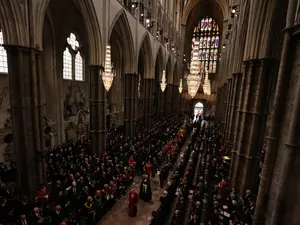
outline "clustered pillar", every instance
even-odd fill
[[[160,85],[158,85],[158,120],[160,120],[164,118],[165,114],[165,93],[163,92],[162,91],[160,87]]]
[[[106,91],[103,84],[101,76],[104,69],[102,66],[96,65],[91,65],[90,68],[90,132],[91,148],[91,152],[99,156],[102,152],[106,150]]]
[[[228,131],[229,117],[230,111],[231,109],[230,104],[231,106],[232,90],[232,78],[229,78],[228,81],[228,89],[226,98],[225,103],[226,108],[225,109],[225,119],[224,134],[224,138],[226,139],[228,135]]]
[[[124,122],[125,136],[128,137],[134,137],[135,133],[136,125],[136,114],[137,94],[137,74],[125,74],[125,91],[124,100],[125,104],[124,109]]]
[[[9,74],[10,95],[13,136],[13,140],[17,165],[17,176],[18,187],[21,187],[20,192],[24,195],[32,197],[34,196],[39,185],[46,181],[46,169],[45,164],[43,118],[43,107],[41,98],[42,94],[41,79],[41,68],[40,51],[35,49],[21,46],[9,45],[4,46],[7,51]]]
[[[224,132],[225,124],[226,111],[227,101],[227,83],[225,83],[223,87],[222,94],[222,113],[221,117],[222,129]]]
[[[227,129],[226,144],[226,149],[228,154],[232,153],[231,154],[231,161],[235,163],[236,153],[235,149],[233,149],[233,144],[235,133],[236,121],[239,98],[240,89],[241,85],[241,80],[242,74],[240,73],[234,73],[232,76],[232,95],[229,107],[230,112],[229,112],[227,125]]]
[[[150,78],[146,78],[145,80],[144,78],[144,123],[146,128],[149,129],[150,129],[152,125],[153,109],[153,90],[155,82],[155,80]]]
[[[277,153],[280,142],[280,138],[282,135],[282,126],[286,108],[291,109],[286,107],[292,74],[291,70],[292,66],[290,62],[292,61],[292,52],[291,50],[294,46],[292,33],[292,29],[286,29],[284,32],[284,39],[280,65],[279,69],[277,86],[275,92],[272,115],[269,124],[268,134],[266,138],[266,149],[264,161],[264,167],[261,176],[255,211],[253,225],[263,225],[266,221],[266,215],[268,210],[269,196],[271,191],[273,171],[275,167]],[[291,156],[291,150],[295,150],[297,146],[299,147],[299,137],[298,139],[298,144],[294,136],[300,134],[296,130],[290,130],[290,136],[286,144],[287,152],[284,148],[284,155]],[[281,207],[285,207],[286,201],[284,194],[283,193],[276,199],[278,203],[275,203],[275,211],[273,219],[273,224],[277,224],[278,216],[283,215],[280,213]],[[293,110],[292,122],[290,122],[292,129],[294,129],[295,125],[299,124],[299,119],[296,121],[299,116],[299,87],[298,92],[295,96],[298,96],[293,104],[296,110]],[[291,161],[285,160],[285,166],[291,165]],[[288,185],[287,179],[283,181],[282,185]],[[291,4],[290,14],[295,8]],[[282,192],[286,192],[285,190],[278,188],[278,191]],[[291,171],[286,171],[285,177]],[[291,19],[293,22],[293,17]]]
[[[264,132],[264,128],[266,121],[266,113],[268,102],[268,90],[270,90],[270,77],[272,73],[271,71],[274,61],[266,58],[266,59],[244,61],[244,69],[240,94],[238,114],[235,131],[234,148],[234,155],[236,153],[236,158],[232,159],[232,165],[231,184],[242,193],[247,189],[252,189],[254,188],[256,176],[258,171],[259,155],[263,144]]]
[[[165,91],[165,117],[167,117],[171,116],[173,112],[172,113],[173,107],[172,108],[173,98],[173,84],[168,84]]]
[[[173,92],[172,109],[173,115],[181,113],[180,112],[180,97],[179,88],[178,90],[179,86],[177,85],[173,85]]]
[[[221,115],[220,117],[221,113],[221,87],[218,87],[217,90],[217,98],[215,117],[216,121],[220,121],[221,119]]]

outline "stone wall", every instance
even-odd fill
[[[281,136],[280,136],[277,155],[273,173],[271,187],[269,195],[268,208],[268,216],[265,224],[271,224],[272,217],[271,216],[274,210],[274,206],[280,193],[282,190],[282,185],[286,187],[285,189],[286,191],[285,201],[280,203],[285,211],[280,212],[284,217],[281,221],[289,221],[289,225],[290,224],[294,225],[299,224],[299,218],[300,210],[299,206],[300,196],[300,179],[299,175],[300,163],[300,155],[299,150],[295,150],[290,161],[289,156],[287,150],[289,143],[291,126],[296,126],[290,122],[296,109],[296,95],[299,88],[300,70],[300,66],[299,62],[300,56],[300,43],[299,40],[295,46],[296,51],[295,52],[294,61],[292,67],[292,71],[291,78],[289,84],[289,92],[285,103],[284,114],[282,118]],[[287,164],[290,172],[287,179],[287,183],[282,183],[282,179],[287,168]],[[299,132],[299,125],[298,130]]]
[[[12,152],[11,143],[5,143],[11,140],[12,125],[11,120],[10,107],[10,103],[8,78],[8,74],[0,74],[0,162],[9,162],[12,156]]]

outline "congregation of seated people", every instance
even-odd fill
[[[48,149],[46,153],[47,175],[49,183],[41,185],[39,190],[34,198],[30,198],[26,196],[21,196],[15,189],[13,184],[10,185],[2,183],[0,197],[0,223],[5,224],[66,224],[70,225],[75,224],[96,224],[112,207],[121,196],[127,193],[127,190],[133,181],[136,174],[143,174],[146,162],[150,162],[155,171],[163,165],[167,164],[162,148],[170,139],[175,137],[183,122],[183,116],[175,116],[163,122],[155,122],[150,130],[139,128],[136,135],[133,139],[125,138],[119,130],[112,130],[108,131],[107,136],[108,146],[101,156],[94,155],[89,153],[90,141],[85,137]]]
[[[153,212],[147,224],[152,225],[164,224],[171,225],[195,225],[199,224],[218,225],[251,225],[254,212],[255,200],[255,196],[248,189],[244,195],[238,195],[234,189],[229,189],[228,178],[225,169],[225,161],[223,156],[222,139],[218,124],[208,123],[202,126],[197,135],[193,135],[192,141],[187,147],[191,149],[186,153],[189,155],[187,163],[184,163],[184,157],[178,166],[182,172],[177,171],[161,199],[161,203],[159,209]]]

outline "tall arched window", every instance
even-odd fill
[[[219,47],[219,27],[214,19],[213,19],[209,17],[205,17],[200,21],[194,29],[192,44],[192,51],[193,49],[194,43],[196,40],[199,41],[199,51],[200,69],[201,73],[205,73],[207,71],[210,73],[216,73],[217,69],[217,63]]]
[[[0,73],[8,73],[7,55],[6,51],[2,45],[4,44],[3,34],[1,28],[0,31]]]
[[[72,80],[83,81],[84,77],[84,66],[83,59],[80,52],[80,47],[79,43],[76,38],[75,34],[71,33],[69,37],[67,39],[67,45],[65,50],[63,53],[63,79]]]

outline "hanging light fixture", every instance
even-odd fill
[[[194,98],[196,95],[198,91],[201,81],[201,77],[199,75],[193,74],[189,74],[187,78],[188,90],[188,91],[192,98]]]
[[[182,83],[182,79],[180,79],[179,89],[179,93],[182,93],[183,88]]]
[[[164,92],[166,88],[166,84],[167,86],[166,81],[166,72],[167,71],[163,70],[162,78],[160,86],[161,86],[162,93],[163,92]]]
[[[209,95],[211,94],[211,87],[210,80],[208,78],[208,73],[206,70],[205,78],[203,86],[203,90],[204,94]]]
[[[103,75],[102,73],[102,78],[104,86],[107,92],[111,87],[113,82],[114,74],[112,70],[111,55],[111,46],[108,44],[106,47],[105,65]]]
[[[200,69],[199,50],[199,39],[196,37],[195,36],[194,43],[194,47],[192,51],[191,62],[190,68],[190,72],[188,76],[187,77],[188,91],[192,98],[194,98],[195,97],[197,93],[201,82]]]

